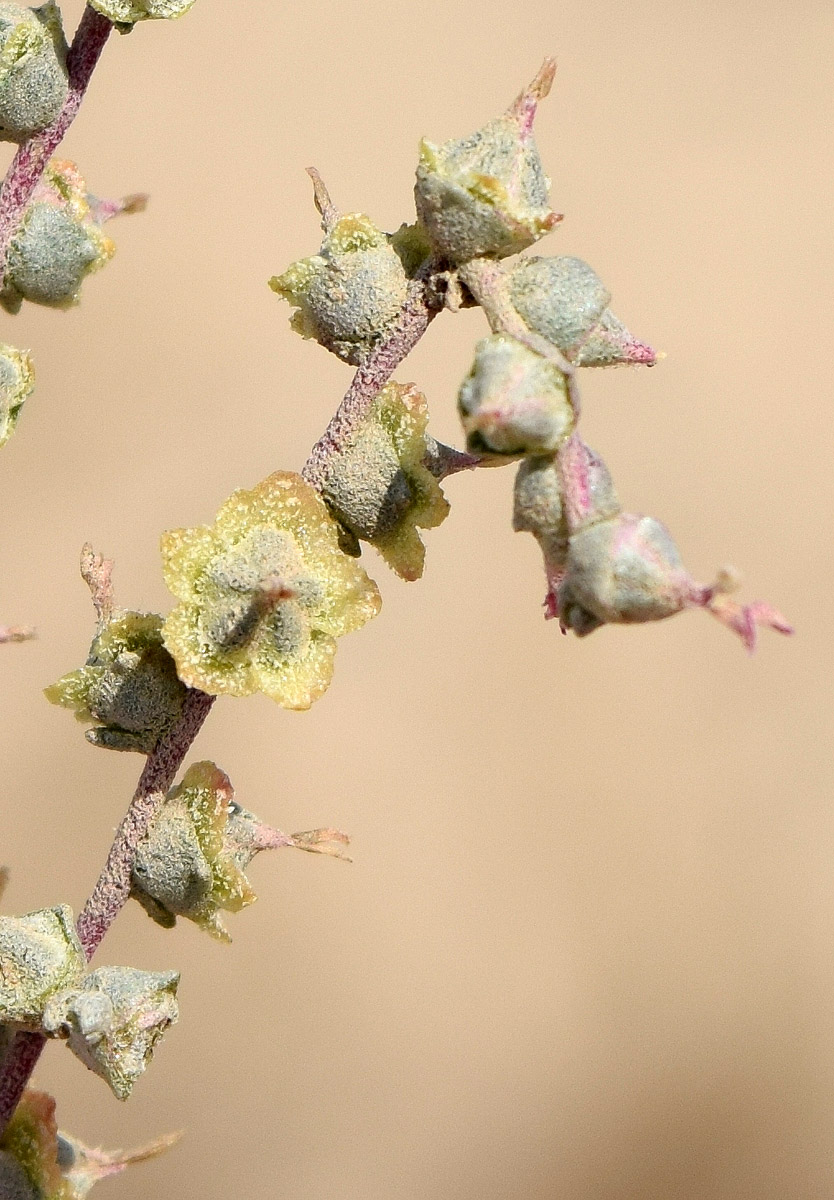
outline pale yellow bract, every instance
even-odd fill
[[[336,638],[361,627],[380,610],[379,591],[360,566],[340,549],[337,525],[316,491],[295,474],[277,471],[253,489],[236,491],[222,506],[213,525],[172,531],[162,537],[163,570],[168,587],[181,602],[170,614],[163,628],[164,644],[175,659],[180,678],[190,686],[215,694],[248,695],[260,690],[288,709],[306,709],[325,692],[331,681]]]

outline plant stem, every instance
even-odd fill
[[[129,897],[131,884],[131,872],[137,848],[172,784],[183,761],[217,697],[189,688],[178,723],[159,742],[147,760],[131,803],[114,839],[104,868],[89,899],[78,917],[77,930],[88,961],[92,957],[108,929]]]
[[[162,738],[147,759],[130,806],[117,832],[102,872],[90,897],[78,918],[77,929],[87,960],[92,957],[108,929],[129,897],[132,867],[137,847],[175,778],[176,774],[214,703],[215,697],[193,688],[188,690],[178,723]],[[46,1042],[41,1034],[24,1032],[17,1034],[2,1064],[0,1075],[0,1138],[16,1107]]]
[[[103,870],[90,897],[77,919],[77,930],[88,961],[91,957],[129,897],[131,872],[137,848],[216,699],[197,689],[189,689],[179,721],[148,757],[129,809],[117,832]],[[380,389],[423,335],[439,308],[429,302],[428,280],[434,265],[428,261],[412,282],[403,309],[391,331],[360,366],[333,419],[313,449],[302,472],[312,486],[318,486],[330,454],[340,452],[362,420]],[[21,1097],[46,1042],[42,1034],[18,1032],[0,1067],[0,1139]],[[6,231],[4,201],[6,185],[0,197],[0,230]],[[89,68],[87,80],[106,38],[108,27]],[[81,39],[82,28],[92,10],[86,9],[74,46]]]
[[[61,112],[52,124],[26,141],[17,151],[0,190],[0,287],[3,280],[9,248],[45,168],[76,116],[96,65],[113,26],[109,20],[87,5],[83,14],[68,54],[69,90]]]

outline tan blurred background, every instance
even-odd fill
[[[541,249],[581,255],[601,273],[632,330],[669,354],[658,369],[585,374],[585,435],[609,462],[627,506],[663,518],[701,579],[727,561],[744,570],[746,594],[780,605],[799,630],[793,642],[765,634],[754,659],[704,614],[571,640],[542,619],[543,577],[535,542],[509,530],[511,471],[450,480],[451,518],[428,538],[427,577],[404,586],[369,552],[386,603],[380,618],[341,645],[333,689],[308,715],[286,713],[262,697],[219,703],[190,759],[212,757],[231,774],[242,803],[288,831],[333,823],[353,834],[353,867],[289,853],[261,857],[250,871],[261,901],[230,922],[235,944],[218,946],[188,923],[164,934],[131,904],[108,939],[99,961],[182,970],[181,1019],[124,1109],[60,1047],[46,1054],[38,1078],[58,1094],[63,1124],[92,1141],[126,1146],[182,1126],[188,1135],[176,1152],[105,1188],[127,1200],[151,1196],[305,1200],[823,1200],[834,1196],[834,818],[832,814],[832,87],[833,12],[828,2],[509,2],[428,0],[418,5],[200,1],[182,22],[148,24],[110,44],[66,147],[98,194],[150,191],[149,212],[112,226],[119,253],[69,314],[32,309],[3,320],[2,338],[33,349],[39,384],[2,459],[1,619],[38,625],[38,642],[2,649],[3,860],[13,869],[7,912],[85,899],[140,770],[140,757],[93,750],[69,715],[45,704],[40,689],[84,660],[93,616],[76,564],[85,538],[115,558],[122,604],[167,611],[156,544],[163,528],[207,521],[230,490],[301,463],[351,378],[345,365],[293,334],[266,278],[319,246],[306,165],[317,164],[342,209],[363,209],[389,230],[409,218],[417,138],[460,136],[500,111],[550,52],[559,57],[558,79],[537,128],[563,224]],[[453,399],[484,321],[473,311],[439,320],[399,377],[427,391],[437,435],[460,441]],[[65,0],[71,28],[83,5]]]

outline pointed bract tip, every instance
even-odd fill
[[[325,234],[330,233],[337,223],[340,216],[339,212],[333,204],[327,188],[320,174],[316,168],[311,166],[306,168],[306,172],[312,181],[314,193],[314,203],[322,219],[321,224]]]
[[[521,92],[515,99],[507,110],[508,114],[518,118],[522,126],[522,131],[527,132],[531,128],[538,104],[542,100],[547,97],[551,89],[556,70],[556,58],[546,57],[535,77]]]

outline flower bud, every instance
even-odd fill
[[[44,1006],[52,995],[77,983],[84,973],[86,962],[75,928],[72,911],[67,905],[34,911],[21,917],[0,917],[0,1021],[34,1031],[41,1029]]]
[[[260,690],[287,708],[306,709],[325,692],[331,680],[337,637],[357,629],[378,612],[381,602],[375,585],[339,546],[339,528],[318,493],[297,475],[278,471],[250,491],[236,491],[221,508],[213,525],[173,531],[162,536],[163,569],[168,586],[181,601],[166,620],[163,631],[165,645],[176,661],[179,677],[190,686],[215,694],[248,695]]]
[[[123,32],[127,32],[136,22],[148,19],[172,19],[182,16],[191,8],[195,0],[89,0],[91,7],[113,22]]]
[[[0,2],[0,141],[22,142],[49,126],[59,115],[67,97],[68,83],[66,60],[67,51],[60,11],[52,0],[36,8],[28,8],[18,3]]]
[[[399,316],[407,295],[408,275],[390,237],[382,232],[362,213],[333,218],[336,222],[327,229],[319,254],[292,264],[283,274],[269,279],[270,288],[298,309],[291,318],[292,328],[303,336],[317,341],[346,362],[357,365],[384,336]],[[400,240],[408,249],[411,245],[400,230]]]
[[[131,894],[162,927],[173,927],[178,916],[191,920],[220,941],[231,940],[219,917],[220,911],[238,912],[257,898],[244,872],[252,858],[262,850],[290,846],[337,855],[330,843],[347,841],[344,835],[329,829],[288,836],[265,825],[235,802],[233,788],[226,774],[209,761],[191,765],[180,785],[171,790],[138,848],[133,868]]]
[[[136,1081],[149,1064],[157,1042],[178,1017],[176,995],[179,979],[179,972],[152,973],[132,968],[104,967],[89,974],[78,988],[53,996],[44,1010],[43,1029],[53,1036],[65,1038],[70,1049],[87,1067],[106,1081],[118,1099],[127,1099]]]
[[[587,263],[574,256],[522,258],[512,265],[508,273],[508,287],[511,303],[529,328],[549,340],[571,361],[580,366],[608,366],[629,363],[654,364],[656,357],[654,350],[633,338],[608,307],[610,295],[600,279]]]
[[[763,625],[783,634],[793,633],[789,624],[775,608],[762,602],[742,605],[729,599],[728,593],[738,585],[735,573],[726,568],[712,585],[698,585],[683,567],[676,545],[665,526],[650,517],[622,514],[582,529],[570,539],[566,574],[557,594],[561,626],[583,636],[606,623],[637,623],[663,619],[687,608],[704,608],[739,636],[750,652],[755,646],[757,625]]]
[[[92,1148],[56,1128],[55,1100],[45,1093],[26,1089],[0,1140],[0,1195],[5,1200],[83,1200],[98,1181],[121,1172],[128,1166],[156,1156],[178,1140],[178,1135],[169,1135],[136,1150],[108,1152]]]
[[[470,453],[511,456],[551,454],[572,431],[575,421],[566,379],[556,364],[529,349],[508,335],[496,334],[477,342],[473,366],[459,390],[458,405]]]
[[[10,313],[18,312],[24,299],[50,307],[67,308],[78,302],[80,287],[85,277],[105,265],[115,252],[114,243],[101,230],[103,222],[118,213],[140,211],[145,197],[132,197],[125,203],[100,202],[88,195],[84,181],[72,163],[52,159],[37,187],[19,228],[12,238],[0,299],[0,304]]]
[[[562,624],[582,636],[607,623],[636,623],[662,619],[682,610],[690,600],[692,586],[671,536],[665,526],[650,517],[622,514],[617,517],[588,527],[571,538],[566,575],[559,591],[559,607]]]
[[[178,677],[175,662],[162,643],[163,618],[159,615],[117,611],[103,625],[92,643],[86,665],[62,678],[45,690],[44,694],[50,702],[74,710],[78,721],[95,724],[86,733],[87,740],[95,745],[116,750],[150,754],[160,738],[179,718],[187,688]]]
[[[557,456],[527,458],[520,464],[515,481],[513,527],[516,531],[527,531],[535,536],[542,550],[548,586],[545,602],[546,616],[552,618],[558,616],[558,590],[565,573],[571,532],[612,517],[619,512],[619,503],[609,472],[601,459],[574,434],[572,441],[577,444],[570,460],[582,504],[578,506],[573,496],[569,505],[564,499],[562,474]]]
[[[0,446],[4,446],[14,432],[23,404],[34,389],[34,370],[30,355],[9,345],[0,344]]]
[[[531,132],[538,102],[549,93],[555,66],[547,60],[536,79],[524,90],[507,112],[467,137],[448,141],[438,146],[426,140],[421,141],[415,193],[417,213],[438,255],[455,264],[484,256],[504,257],[521,251],[547,233],[561,218],[550,209],[548,197],[549,185]]]
[[[392,569],[403,578],[413,580],[422,576],[425,549],[417,530],[439,526],[449,512],[449,505],[436,478],[424,464],[428,411],[425,398],[414,386],[389,382],[377,395],[349,445],[328,457],[321,488],[325,501],[351,534],[374,545]]]

